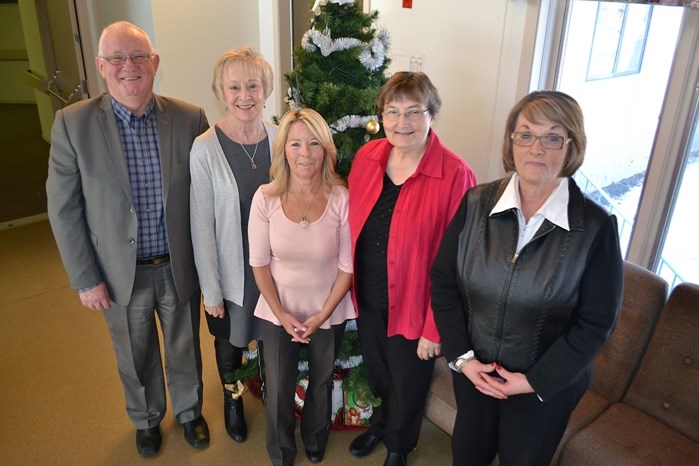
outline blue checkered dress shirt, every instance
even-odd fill
[[[167,233],[164,216],[162,181],[159,154],[159,142],[154,98],[152,99],[144,114],[140,116],[134,114],[112,98],[112,103],[117,119],[117,124],[122,145],[126,158],[132,193],[137,213],[138,224],[137,243],[137,259],[147,259],[168,253]]]

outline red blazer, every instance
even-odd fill
[[[426,151],[414,174],[405,181],[395,206],[390,226],[387,259],[389,318],[388,323],[388,336],[400,335],[412,340],[422,337],[434,342],[441,342],[434,320],[430,297],[430,279],[429,272],[445,230],[457,209],[466,191],[477,183],[475,176],[467,163],[443,145],[433,130],[429,132]],[[356,252],[357,240],[371,211],[379,198],[383,187],[383,179],[392,145],[385,139],[377,139],[366,144],[356,153],[348,180],[350,194],[349,221],[351,233],[353,259]],[[355,292],[353,286],[352,299],[359,312]]]

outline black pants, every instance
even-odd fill
[[[505,400],[500,400],[481,393],[474,386],[463,374],[452,372],[457,405],[457,414],[452,439],[453,461],[454,466],[460,465],[485,466],[489,465],[498,453],[500,466],[548,466],[565,431],[570,415],[590,383],[592,371],[588,371],[585,375],[550,400],[542,402],[536,394],[525,394],[513,396]]]
[[[422,360],[417,356],[418,340],[409,340],[400,335],[387,337],[387,310],[364,303],[360,308],[359,316],[357,322],[364,364],[371,392],[382,399],[382,404],[373,411],[370,430],[372,434],[382,439],[388,451],[408,453],[417,446],[425,405],[434,366],[434,359]]]

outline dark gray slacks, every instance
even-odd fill
[[[267,424],[266,433],[267,450],[272,464],[276,466],[284,466],[293,464],[296,454],[295,432],[295,390],[298,371],[299,354],[302,344],[293,341],[282,327],[260,319],[265,367],[266,401],[265,411]],[[311,341],[308,345],[309,381],[305,397],[300,429],[305,448],[312,451],[324,450],[329,436],[332,404],[332,395],[333,373],[336,349],[336,340],[341,339],[344,329],[344,323],[328,329],[319,329],[310,337]]]
[[[198,291],[187,301],[179,302],[177,295],[169,262],[155,266],[137,266],[134,287],[129,305],[124,307],[112,302],[110,309],[103,311],[110,333],[116,357],[119,374],[124,390],[127,413],[137,429],[157,426],[164,417],[166,410],[165,379],[163,372],[158,331],[155,318],[157,314],[163,338],[168,389],[175,418],[182,424],[195,419],[201,415],[202,399],[202,366],[199,336],[200,308],[200,295]]]

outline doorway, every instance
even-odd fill
[[[0,230],[45,219],[46,205],[45,184],[49,152],[50,130],[56,110],[88,96],[88,91],[73,0],[15,0],[3,2],[3,32],[9,37],[3,37],[0,58],[17,58],[13,72],[3,73],[0,79],[8,81],[5,86],[18,90],[13,94],[0,96],[0,224]],[[8,60],[1,60],[0,66],[13,67]]]

